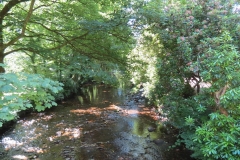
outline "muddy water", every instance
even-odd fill
[[[73,99],[63,102],[57,107],[43,113],[33,113],[26,117],[19,120],[15,126],[1,137],[0,150],[0,160],[26,160],[30,159],[43,160],[135,160],[156,160],[187,159],[188,155],[182,150],[174,150],[169,154],[167,148],[174,140],[167,134],[168,130],[162,127],[158,118],[150,108],[145,107],[143,99],[140,94],[133,96],[128,95],[121,89],[115,89],[104,86],[89,86],[82,91],[82,96],[80,95]]]

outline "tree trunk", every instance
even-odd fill
[[[0,16],[0,63],[4,64],[4,49],[5,51],[3,44],[4,46],[3,41],[3,19],[1,15]],[[5,70],[0,64],[0,73],[4,73],[5,71]]]
[[[0,18],[0,63],[1,65],[1,63],[4,64],[4,56],[5,58],[4,52],[5,50],[3,44],[4,46],[3,39],[3,29],[2,25],[3,23],[3,19]],[[5,69],[3,68],[4,67],[0,65],[0,72],[1,73],[5,73]]]
[[[33,73],[36,74],[37,74],[37,68],[35,63],[36,53],[31,54],[33,55],[29,54],[28,54],[30,57],[33,68]]]
[[[223,87],[218,91],[214,93],[214,97],[216,105],[216,107],[220,112],[221,113],[225,115],[226,116],[228,116],[228,111],[220,106],[220,97],[224,95],[228,87],[229,87],[227,83],[224,87]]]
[[[4,61],[4,51],[0,51],[0,63],[2,63],[3,65]],[[5,71],[5,70],[0,64],[0,73],[4,73]]]

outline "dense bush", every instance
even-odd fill
[[[62,89],[62,84],[56,81],[51,80],[47,78],[43,78],[42,76],[33,74],[22,74],[6,73],[2,73],[0,76],[0,93],[1,97],[0,104],[0,127],[2,126],[3,122],[13,120],[17,117],[17,113],[22,110],[26,110],[27,109],[32,108],[38,111],[42,111],[47,108],[51,108],[52,106],[56,106],[55,98],[58,93],[58,97],[60,96]]]
[[[162,110],[168,118],[169,122],[175,127],[179,129],[180,138],[179,143],[184,143],[187,148],[194,151],[193,157],[200,159],[238,159],[240,155],[240,134],[239,130],[240,104],[240,63],[239,44],[240,22],[239,11],[235,10],[237,3],[235,2],[212,0],[182,1],[163,1],[153,0],[147,4],[144,8],[139,10],[140,17],[138,23],[142,24],[146,23],[143,34],[144,41],[146,50],[139,49],[146,54],[135,55],[135,59],[147,59],[150,51],[155,58],[153,62],[148,62],[143,68],[150,66],[152,69],[145,72],[135,70],[133,73],[141,78],[143,85],[147,91],[148,98]],[[136,83],[140,82],[138,78],[131,80]],[[150,77],[145,75],[153,72],[154,75]],[[134,63],[139,63],[135,60]],[[144,46],[144,44],[138,46]]]

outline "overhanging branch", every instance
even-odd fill
[[[0,12],[0,19],[3,19],[13,7],[22,2],[25,2],[29,0],[12,0],[8,2]]]
[[[14,44],[15,43],[25,35],[26,27],[27,27],[27,23],[28,23],[33,12],[33,8],[35,3],[35,0],[31,0],[31,1],[28,13],[25,19],[23,24],[21,33],[16,37],[10,41],[8,43],[4,44],[4,48],[8,48],[7,47]]]

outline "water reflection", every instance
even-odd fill
[[[34,113],[23,119],[19,120],[13,130],[5,134],[1,140],[0,147],[0,160],[19,159],[58,159],[56,160],[73,159],[77,160],[96,159],[112,160],[119,159],[164,159],[163,151],[167,144],[157,145],[153,141],[160,139],[164,136],[161,131],[161,127],[156,120],[158,116],[153,114],[152,110],[147,107],[142,103],[131,100],[125,101],[126,94],[123,89],[114,89],[104,86],[90,86],[82,90],[82,93],[74,99],[64,102],[58,106],[44,113]],[[152,126],[157,129],[150,133],[147,129]]]

